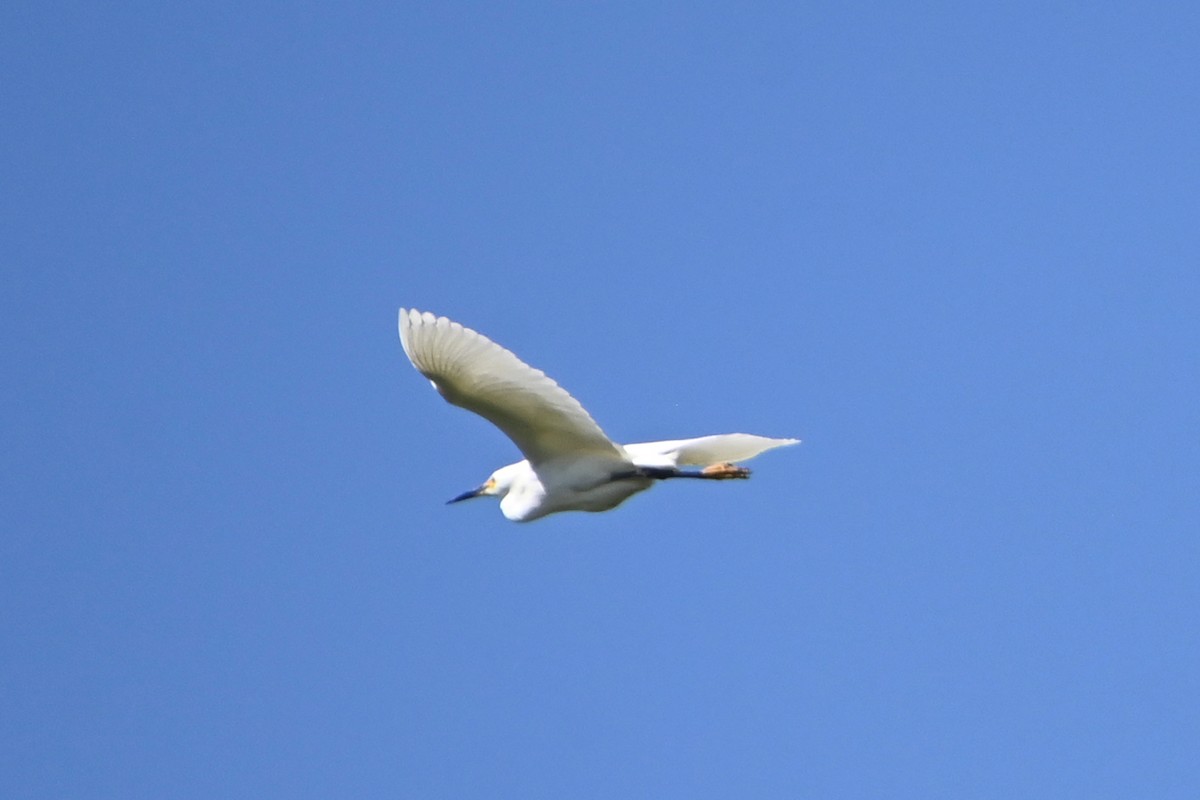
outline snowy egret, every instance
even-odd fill
[[[741,433],[713,435],[690,439],[618,445],[611,441],[578,401],[547,376],[482,335],[444,317],[401,308],[399,312],[398,331],[405,352],[413,364],[448,402],[473,412],[492,422],[514,442],[526,459],[497,469],[481,486],[451,499],[450,503],[480,496],[500,496],[500,510],[510,520],[526,522],[566,510],[607,511],[661,479],[682,478],[717,480],[748,478],[750,471],[731,462],[748,459],[774,448],[798,443],[799,439],[778,439]]]

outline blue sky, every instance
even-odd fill
[[[432,797],[1194,798],[1200,794],[1200,545],[1200,363],[1200,149],[1199,13],[1186,4],[515,4],[10,4],[0,14],[2,337],[4,371],[0,535],[0,795],[13,798]],[[403,358],[394,323],[401,304],[447,314],[503,343],[576,394],[615,440],[636,441],[735,431],[804,438],[804,445],[763,455],[748,483],[660,486],[613,512],[509,524],[490,501],[442,505],[517,454],[486,422],[443,403]]]

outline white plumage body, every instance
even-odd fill
[[[564,510],[606,511],[647,488],[656,480],[674,477],[722,479],[747,477],[748,470],[731,466],[731,462],[749,459],[767,450],[798,442],[739,433],[620,446],[612,442],[575,398],[542,373],[477,332],[427,312],[400,309],[399,330],[402,345],[411,362],[447,401],[485,417],[503,431],[518,447],[526,459],[496,470],[483,485],[450,501],[485,495],[499,496],[502,513],[512,521],[529,521]],[[699,472],[682,470],[688,465],[707,468]]]

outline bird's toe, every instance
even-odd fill
[[[721,463],[706,467],[702,470],[702,474],[713,479],[744,479],[749,477],[751,472],[748,468],[728,463]]]

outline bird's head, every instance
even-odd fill
[[[519,464],[513,464],[497,470],[480,486],[456,496],[446,503],[450,504],[481,496],[493,496],[503,498],[509,493],[517,476]]]

